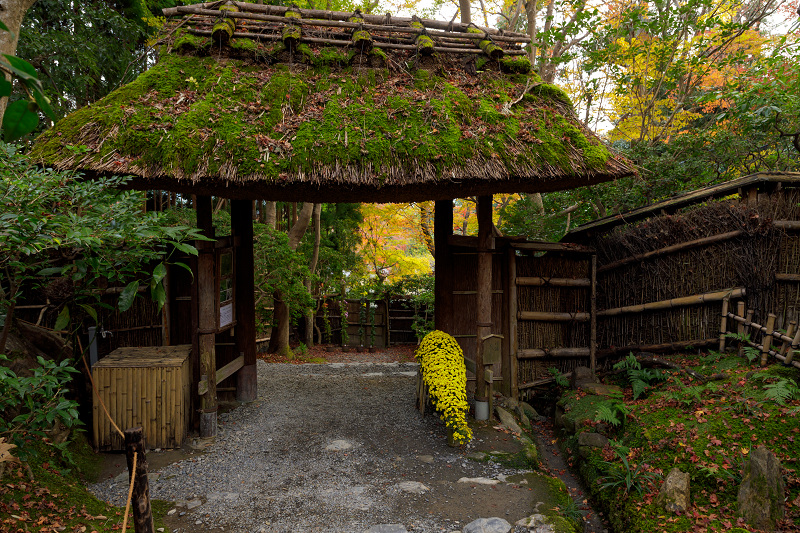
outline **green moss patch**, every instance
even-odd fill
[[[431,176],[451,179],[477,162],[501,161],[512,174],[526,175],[602,171],[612,154],[576,124],[566,95],[554,86],[540,85],[536,73],[505,76],[496,70],[479,73],[478,79],[419,69],[411,74],[373,68],[355,69],[342,51],[326,48],[315,51],[300,44],[294,54],[296,60],[310,66],[265,65],[243,60],[167,54],[148,72],[99,101],[68,116],[38,139],[32,151],[33,158],[50,166],[72,160],[63,145],[87,145],[90,149],[80,164],[85,168],[122,173],[127,171],[149,175],[165,173],[181,180],[220,175],[231,181],[246,179],[275,183],[300,176],[315,176],[323,169],[358,169],[386,179],[412,175],[421,167]],[[260,44],[240,46],[242,55],[271,57],[289,52],[278,45],[269,50]],[[173,47],[204,48],[208,41],[185,32],[176,37]],[[354,177],[353,171],[339,176],[343,182]],[[525,86],[535,87],[519,101]],[[379,63],[383,52],[373,50]]]
[[[120,529],[123,521],[124,509],[115,507],[98,499],[88,491],[82,480],[96,481],[97,467],[100,462],[91,450],[82,435],[78,435],[68,448],[77,464],[65,464],[52,448],[37,440],[30,440],[29,460],[30,474],[25,466],[13,463],[7,466],[0,487],[0,531],[108,531]],[[164,528],[162,519],[172,506],[154,499],[151,503],[156,528]],[[132,517],[127,521],[132,525]]]
[[[601,429],[592,419],[598,402],[596,398],[573,391],[563,397],[564,416],[572,417],[578,425],[577,430],[588,429],[604,431],[612,441],[605,449],[595,449],[587,459],[578,459],[577,440],[574,436],[566,439],[565,444],[597,503],[608,516],[614,531],[625,532],[667,531],[674,532],[704,529],[708,531],[730,531],[737,527],[746,528],[737,515],[737,497],[743,466],[752,448],[763,444],[781,460],[787,492],[786,528],[796,528],[800,523],[800,507],[791,503],[800,499],[800,480],[797,469],[800,452],[800,393],[780,397],[780,386],[792,387],[788,380],[800,381],[797,370],[776,365],[761,369],[751,367],[746,360],[733,356],[712,353],[693,357],[674,356],[672,361],[707,376],[722,373],[724,379],[703,381],[692,379],[685,373],[671,372],[668,380],[656,386],[647,397],[633,401],[630,390],[626,391],[625,406],[630,412],[623,426]],[[692,507],[682,517],[669,513],[654,502],[662,481],[646,479],[652,475],[665,475],[674,466],[691,475]],[[601,487],[637,469],[641,495],[635,486],[628,491],[625,484]],[[627,459],[628,467],[620,460],[621,455]]]

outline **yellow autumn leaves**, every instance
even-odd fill
[[[466,394],[466,371],[462,351],[456,340],[450,335],[436,329],[425,336],[415,354],[416,359],[420,364],[423,380],[429,391],[430,397],[435,409],[440,413],[440,417],[453,434],[453,441],[457,444],[467,444],[472,438],[472,433],[466,421],[466,414],[469,410]]]

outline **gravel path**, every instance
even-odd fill
[[[167,519],[174,533],[218,531],[235,532],[360,532],[378,524],[401,524],[410,531],[432,532],[457,530],[478,517],[500,516],[512,523],[529,514],[535,505],[533,489],[508,482],[491,485],[457,482],[462,477],[502,478],[518,472],[491,462],[475,462],[465,457],[471,451],[447,447],[443,425],[435,416],[421,417],[414,407],[416,363],[344,363],[316,365],[268,364],[258,361],[259,399],[219,416],[219,435],[205,451],[164,467],[150,481],[151,497],[176,502],[176,512]],[[118,505],[124,504],[125,483],[112,479],[91,486],[95,494]]]

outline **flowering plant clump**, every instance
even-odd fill
[[[436,329],[425,336],[414,356],[420,364],[423,380],[428,389],[432,403],[453,435],[453,442],[460,444],[468,443],[472,438],[472,433],[466,421],[466,414],[469,408],[466,395],[466,369],[462,350],[456,340],[450,335]]]

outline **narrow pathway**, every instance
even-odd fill
[[[573,474],[557,445],[557,438],[554,432],[551,418],[540,422],[533,422],[533,432],[542,455],[542,465],[552,476],[560,478],[567,486],[574,501],[584,517],[585,533],[608,533],[608,527],[604,522],[599,514],[592,509],[586,490],[577,476]]]

